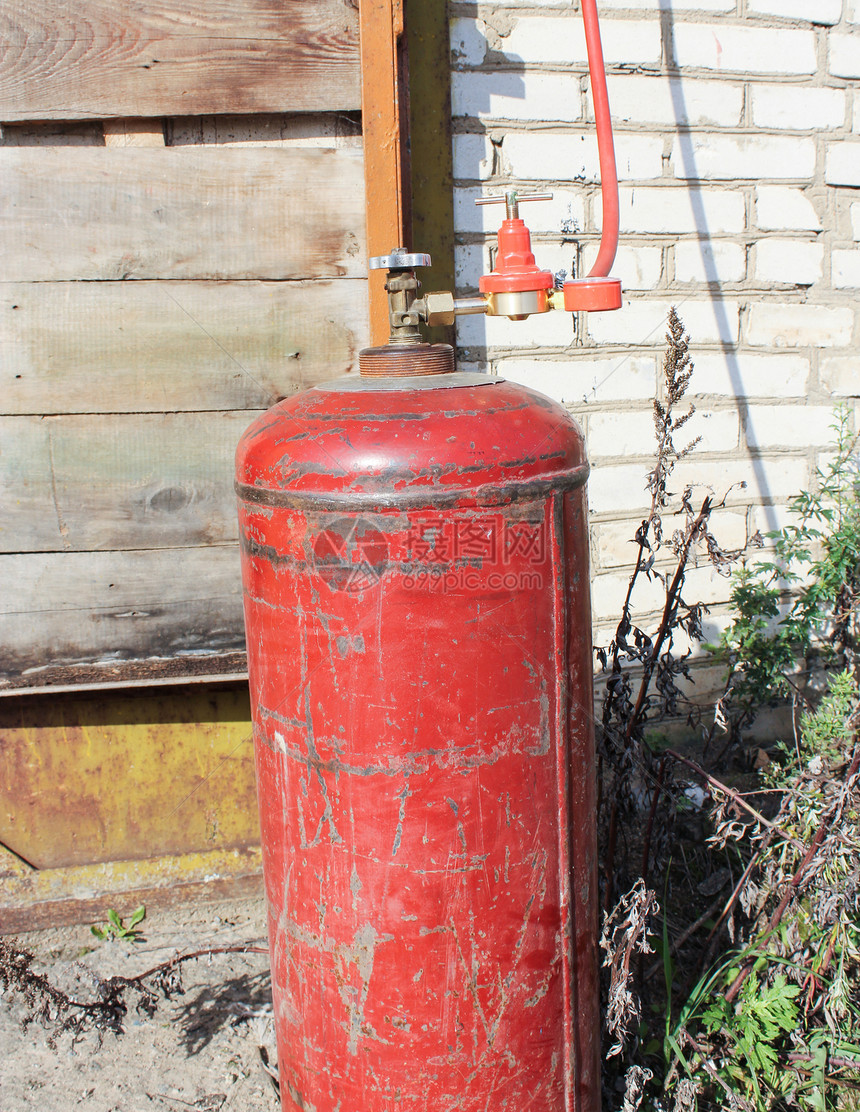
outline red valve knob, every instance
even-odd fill
[[[530,233],[522,219],[517,217],[504,220],[498,234],[498,250],[495,269],[488,275],[480,276],[479,287],[482,293],[507,293],[550,289],[554,286],[552,272],[541,270],[535,263],[535,257],[531,250]]]

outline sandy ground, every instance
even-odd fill
[[[96,1112],[178,1112],[191,1108],[203,1112],[275,1112],[280,1107],[263,1059],[276,1066],[268,958],[264,954],[230,954],[186,963],[183,967],[183,994],[161,1002],[151,1019],[130,1009],[121,1035],[89,1031],[76,1041],[71,1034],[61,1034],[52,1048],[49,1031],[38,1023],[22,1027],[27,1010],[23,1000],[9,993],[0,998],[0,1112],[62,1112],[80,1107]],[[145,943],[99,942],[86,926],[19,934],[17,942],[37,957],[34,969],[79,998],[92,998],[96,977],[134,976],[178,954],[206,947],[241,944],[265,946],[265,921],[262,900],[190,906],[149,914],[143,923]]]

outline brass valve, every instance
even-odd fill
[[[422,342],[419,323],[430,325],[452,325],[456,315],[486,313],[487,301],[483,298],[456,299],[450,291],[430,292],[419,298],[418,294],[421,284],[414,272],[417,268],[432,265],[429,254],[407,252],[405,248],[397,247],[387,255],[373,257],[368,260],[369,269],[384,269],[388,271],[385,287],[388,294],[390,330],[389,344],[417,344]]]

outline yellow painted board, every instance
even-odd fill
[[[149,913],[193,900],[202,902],[233,897],[255,897],[263,900],[260,849],[253,846],[242,850],[219,850],[36,871],[24,876],[0,876],[0,935],[71,924],[105,921],[108,909],[113,908],[124,918],[142,903]]]
[[[55,699],[18,697],[0,702],[0,843],[39,871],[89,864],[245,848],[259,841],[249,700],[245,684],[205,690],[183,688],[157,694],[117,692]]]

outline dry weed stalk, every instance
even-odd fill
[[[160,998],[169,999],[182,993],[181,968],[186,962],[213,955],[231,953],[250,953],[269,954],[267,949],[242,945],[207,948],[176,956],[134,977],[96,978],[94,999],[79,1000],[56,986],[43,974],[34,971],[35,956],[11,940],[0,937],[0,989],[7,1000],[18,995],[26,1005],[24,1026],[37,1022],[49,1030],[48,1045],[53,1046],[61,1035],[70,1034],[75,1042],[87,1031],[123,1033],[125,1019],[132,1005],[138,1013],[151,1017],[155,1014]]]
[[[609,646],[594,649],[606,678],[599,742],[604,841],[604,909],[608,911],[618,882],[629,884],[632,877],[619,867],[616,856],[620,820],[638,809],[642,795],[642,780],[655,810],[661,789],[671,794],[671,772],[657,773],[652,754],[645,741],[645,726],[654,717],[676,717],[681,707],[693,711],[678,682],[689,678],[690,642],[703,642],[702,619],[708,608],[702,603],[688,603],[683,595],[687,570],[701,556],[722,574],[728,574],[741,551],[723,551],[710,529],[711,514],[725,503],[706,494],[697,510],[693,504],[693,487],[684,488],[676,515],[683,523],[666,538],[664,518],[674,496],[669,487],[677,464],[697,447],[699,436],[679,449],[674,440],[696,411],[692,405],[676,416],[694,372],[684,327],[674,308],[670,310],[663,367],[664,400],[655,399],[653,413],[656,436],[655,462],[646,483],[651,499],[649,511],[635,532],[636,557],[615,634]],[[663,584],[664,602],[653,634],[633,622],[633,596],[641,575]],[[642,872],[647,876],[652,832],[657,843],[668,841],[671,814],[667,813],[662,824],[649,820]],[[672,559],[669,568],[661,569],[656,561],[663,550]],[[678,639],[685,643],[680,650],[675,646]]]
[[[633,974],[631,966],[634,955],[654,952],[648,943],[648,917],[656,911],[655,894],[647,889],[641,877],[627,894],[623,896],[610,914],[605,917],[599,946],[605,954],[603,965],[611,971],[605,1022],[606,1029],[614,1041],[607,1053],[607,1058],[620,1054],[630,1031],[641,1019],[641,1003],[632,986]]]

